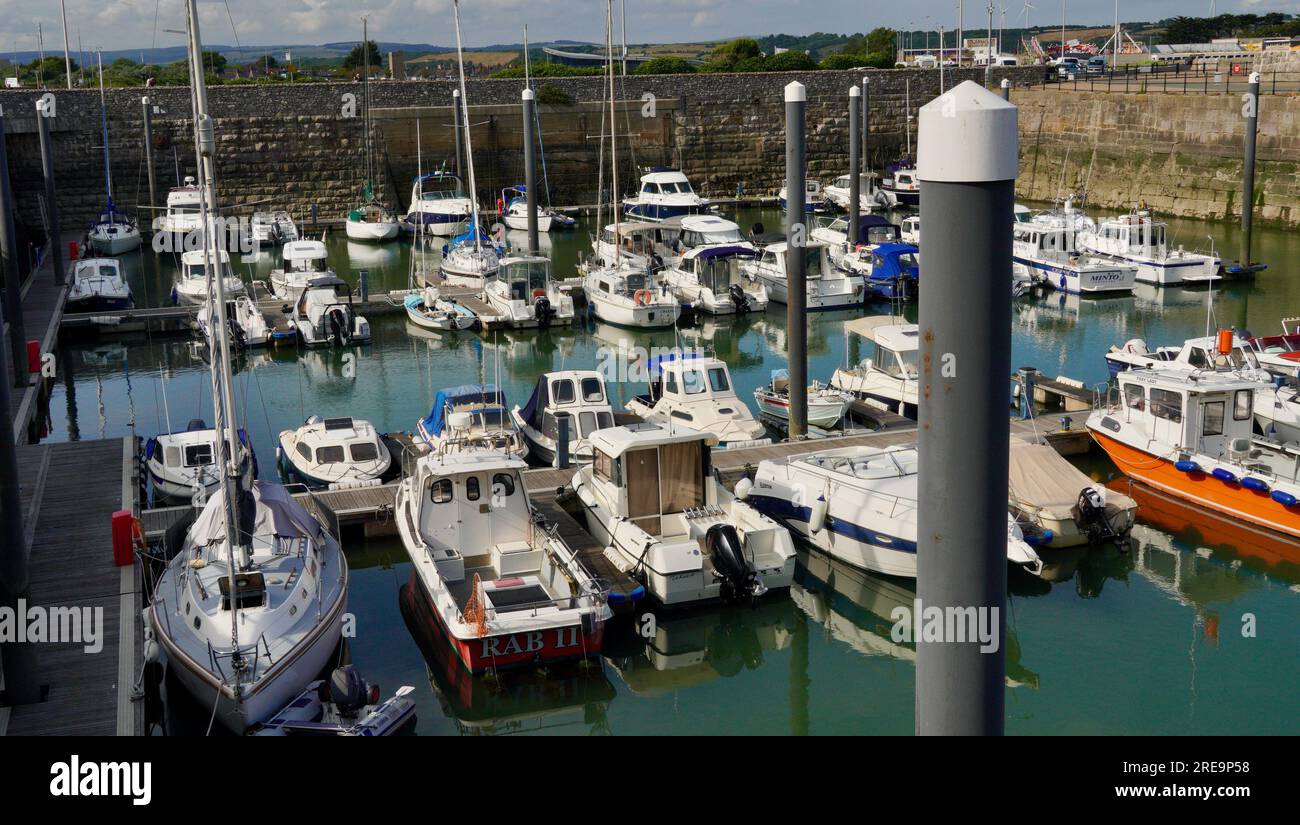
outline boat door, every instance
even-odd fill
[[[461,518],[458,501],[463,491],[457,489],[458,485],[452,478],[428,476],[420,492],[425,497],[420,507],[419,532],[428,543],[455,549],[461,547],[459,526]]]
[[[1251,390],[1242,390],[1237,393],[1242,396],[1247,413],[1244,420],[1246,426],[1240,426],[1240,419],[1233,421],[1233,402],[1227,394],[1220,394],[1200,398],[1195,400],[1197,410],[1196,425],[1199,429],[1199,440],[1200,452],[1207,455],[1215,456],[1224,454],[1232,436],[1250,438],[1252,417],[1250,410]]]
[[[657,447],[629,450],[622,458],[624,477],[626,481],[628,508],[628,516],[632,522],[649,534],[656,536],[660,534],[660,502],[659,451]]]

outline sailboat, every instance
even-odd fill
[[[214,232],[203,233],[204,255],[218,315],[215,334],[220,344],[211,351],[211,375],[217,436],[219,487],[191,523],[173,556],[166,559],[146,615],[146,638],[157,641],[163,662],[197,701],[212,708],[212,719],[237,734],[273,717],[329,664],[339,643],[346,604],[349,572],[336,532],[280,486],[241,477],[236,457],[240,453],[229,354],[225,283],[212,264],[217,243]],[[206,216],[216,209],[215,142],[203,76],[196,0],[187,0],[188,41],[203,226],[211,226]]]
[[[138,249],[141,244],[141,235],[136,221],[117,209],[112,199],[112,182],[102,61],[102,53],[98,55],[101,114],[106,186],[106,206],[88,232],[88,238],[91,245],[98,254],[111,256]]]
[[[361,45],[363,60],[363,123],[366,164],[366,176],[361,191],[361,201],[349,211],[346,221],[346,236],[352,240],[383,241],[398,237],[400,227],[397,215],[377,199],[372,189],[373,167],[371,139],[370,103],[368,93],[369,69],[369,47],[367,20],[363,15],[363,39]]]

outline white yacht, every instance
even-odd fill
[[[452,238],[467,231],[473,210],[472,202],[464,192],[462,181],[457,175],[439,170],[418,176],[412,185],[411,204],[406,219],[423,233]]]
[[[667,167],[655,167],[642,174],[640,190],[635,196],[623,200],[624,213],[631,219],[654,221],[659,221],[690,214],[701,214],[711,210],[710,202],[696,194],[686,176],[678,170]]]
[[[806,212],[817,213],[833,210],[836,205],[827,197],[828,193],[824,191],[820,181],[813,179],[806,179],[804,185],[804,206]],[[788,186],[782,186],[778,193],[778,205],[781,210],[786,210],[788,206]]]
[[[814,382],[807,390],[807,424],[823,429],[835,428],[841,421],[854,398],[851,394]],[[790,415],[790,391],[788,371],[784,368],[772,371],[769,384],[755,389],[755,399],[760,413],[770,416],[783,422],[788,422]]]
[[[185,252],[181,256],[181,265],[173,291],[173,300],[178,303],[197,304],[206,301],[209,296],[209,286],[204,268],[205,260],[212,253],[199,249]],[[219,267],[217,271],[221,273],[226,298],[230,299],[245,293],[245,286],[242,280],[234,274],[228,253],[224,250],[219,250],[217,254]]]
[[[583,280],[583,290],[588,306],[598,320],[621,326],[646,329],[663,328],[673,326],[680,316],[681,307],[666,284],[658,281],[652,274],[631,264],[624,263],[616,267],[599,268],[588,271]]]
[[[1093,295],[1112,293],[1132,293],[1136,280],[1136,267],[1129,264],[1106,260],[1093,255],[1078,253],[1075,244],[1078,229],[1036,220],[1013,223],[1013,268],[1016,274],[1032,281],[1067,293]]]
[[[498,203],[498,208],[507,227],[513,230],[527,231],[528,226],[527,190],[525,185],[520,184],[503,190]],[[576,224],[576,220],[552,208],[539,205],[537,209],[538,233],[547,233],[554,229],[572,229]]]
[[[635,397],[627,403],[628,412],[646,421],[671,427],[680,425],[712,434],[720,445],[730,447],[770,443],[764,425],[755,418],[743,400],[736,394],[726,363],[712,355],[673,352],[649,357],[647,364],[650,392]]]
[[[501,251],[493,240],[471,221],[470,230],[456,237],[442,249],[442,257],[439,268],[442,278],[449,284],[472,287],[481,290],[497,275],[500,267]]]
[[[763,311],[769,302],[767,286],[741,276],[740,262],[754,257],[756,252],[750,243],[740,243],[697,246],[688,250],[662,273],[661,279],[682,306],[712,315],[738,314]]]
[[[837,368],[830,382],[832,388],[848,393],[872,405],[913,419],[917,417],[919,377],[919,327],[891,316],[872,316],[848,320],[843,327],[846,335],[860,336],[868,345],[866,356],[856,365]]]
[[[868,172],[859,173],[859,214],[866,214],[877,208],[888,206],[885,197],[877,192],[875,175]],[[851,206],[852,175],[844,174],[835,179],[833,183],[825,187],[824,192],[827,199],[839,209],[847,211]]]
[[[894,576],[916,577],[919,453],[914,445],[886,447],[856,446],[761,461],[751,484],[747,479],[737,483],[736,496],[779,521],[829,555],[855,567]],[[1036,575],[1042,571],[1043,561],[1025,541],[1013,518],[1007,513],[1007,561]]]
[[[166,211],[154,220],[153,225],[155,232],[170,235],[168,248],[178,252],[186,249],[186,237],[200,229],[202,225],[201,210],[201,194],[193,176],[186,176],[181,185],[170,189],[166,201]]]
[[[570,460],[576,463],[589,463],[592,459],[590,436],[598,430],[614,426],[614,413],[601,372],[593,370],[567,370],[545,373],[539,376],[532,395],[523,407],[515,406],[511,413],[515,426],[521,433],[533,458],[544,464],[554,464],[562,419],[568,419],[568,453]]]
[[[347,417],[326,418],[311,416],[298,429],[281,431],[276,453],[282,480],[286,483],[299,483],[310,489],[345,489],[380,485],[394,475],[400,467],[393,459],[388,440],[369,421]]]
[[[84,258],[74,261],[66,301],[66,310],[73,313],[120,310],[129,308],[133,302],[132,293],[122,276],[119,261],[113,258]]]
[[[829,247],[823,243],[811,240],[802,250],[805,262],[806,304],[807,311],[839,309],[861,305],[864,300],[865,285],[860,277],[851,276],[833,265],[829,257]],[[750,281],[766,287],[771,302],[783,304],[788,303],[788,277],[786,267],[786,253],[789,242],[781,241],[763,248],[759,259],[742,263],[741,270]]]
[[[551,260],[541,256],[511,255],[501,259],[497,276],[486,283],[482,296],[483,300],[501,316],[509,326],[516,328],[544,328],[554,325],[570,325],[574,322],[575,312],[573,298],[551,279]]]
[[[170,501],[194,501],[198,506],[209,499],[220,485],[219,471],[215,462],[217,433],[201,419],[194,419],[189,422],[185,430],[158,434],[145,442],[143,458],[152,486],[155,499],[161,498]],[[241,429],[238,434],[240,442],[240,464],[242,472],[253,478],[257,476],[256,460],[246,433]]]
[[[1168,224],[1153,220],[1149,211],[1136,210],[1128,215],[1100,220],[1091,230],[1079,232],[1078,243],[1081,249],[1107,259],[1136,267],[1136,281],[1164,286],[1209,284],[1219,280],[1222,261],[1215,255],[1187,251],[1181,246],[1171,251],[1168,246]]]
[[[310,240],[300,240],[287,242],[282,249],[283,262],[281,267],[272,269],[269,275],[271,288],[275,295],[281,299],[288,299],[298,294],[313,278],[337,275],[326,263],[328,256],[326,246],[322,241]]]
[[[644,423],[599,430],[592,435],[593,462],[576,470],[572,484],[590,532],[606,545],[605,556],[613,565],[642,581],[650,594],[667,607],[688,606],[711,600],[753,601],[770,590],[787,589],[793,580],[796,553],[789,532],[726,490],[713,474],[709,453],[716,440],[712,435],[684,427],[670,427]]]
[[[389,209],[376,201],[372,200],[359,203],[348,212],[345,223],[345,234],[350,241],[384,241],[399,237],[400,225],[396,215]]]
[[[140,248],[142,241],[141,234],[135,220],[119,210],[112,202],[111,197],[106,208],[88,230],[88,238],[91,246],[97,254],[110,256],[117,255]]]
[[[507,454],[519,458],[526,457],[527,448],[510,412],[504,393],[493,384],[463,385],[443,389],[438,392],[429,413],[417,423],[417,434],[434,453],[485,451]]]
[[[643,270],[660,271],[675,254],[663,237],[667,231],[661,223],[640,221],[609,224],[593,242],[592,254],[585,267],[586,272],[600,267],[611,268],[621,264]]]
[[[277,244],[279,241],[276,229],[274,213],[265,211],[259,211],[253,213],[249,221],[249,230],[252,241],[259,246]]]
[[[342,346],[369,342],[371,335],[370,327],[366,318],[356,313],[353,306],[351,290],[345,282],[333,275],[322,275],[309,280],[300,290],[292,311],[292,321],[303,344],[309,347],[332,344]]]
[[[1255,359],[1256,354],[1247,340],[1231,332],[1227,352],[1220,352],[1220,336],[1207,336],[1188,339],[1178,346],[1161,346],[1151,350],[1144,339],[1131,339],[1120,346],[1113,345],[1104,356],[1111,376],[1130,369],[1147,369],[1216,370],[1227,369],[1251,372],[1266,367]],[[1260,379],[1268,381],[1267,375],[1259,375]],[[1295,370],[1295,363],[1291,363],[1291,370]]]
[[[916,169],[908,163],[897,163],[889,166],[879,188],[886,205],[919,208],[920,202],[920,181]]]

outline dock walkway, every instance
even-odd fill
[[[67,286],[55,284],[52,263],[48,255],[29,276],[21,291],[25,339],[39,341],[41,354],[54,351],[63,316],[67,293]],[[38,372],[30,376],[27,387],[12,389],[8,413],[14,424],[15,435],[17,443],[25,443],[36,439],[29,437],[29,432],[40,406],[40,395],[44,388],[44,382]],[[9,325],[0,320],[0,329],[7,338]],[[14,357],[26,359],[26,351],[10,354]],[[67,235],[69,240],[75,235]]]

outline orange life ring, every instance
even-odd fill
[[[642,307],[649,306],[653,300],[653,295],[651,291],[647,289],[639,289],[634,295],[634,299],[637,305]]]

